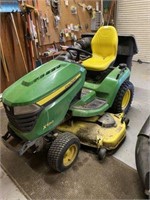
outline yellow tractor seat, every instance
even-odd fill
[[[112,26],[103,26],[99,28],[92,39],[91,44],[92,53],[92,57],[82,62],[82,64],[87,70],[98,71],[102,71],[107,69],[115,60],[117,55],[118,41],[118,35],[116,29]]]

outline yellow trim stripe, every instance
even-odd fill
[[[73,79],[63,86],[49,95],[41,100],[37,102],[36,103],[41,106],[42,105],[46,103],[51,100],[57,96],[62,92],[64,91],[72,85],[81,75],[82,74],[78,74],[78,75],[73,78]]]

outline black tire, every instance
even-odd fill
[[[99,152],[98,153],[98,159],[101,160],[105,159],[107,150],[104,148],[100,148]]]
[[[62,172],[67,169],[70,168],[75,161],[78,155],[80,147],[80,140],[74,135],[70,133],[61,133],[54,141],[50,147],[48,151],[48,153],[47,157],[49,166],[54,170],[58,172]]]
[[[134,87],[132,83],[128,80],[126,80],[121,86],[119,90],[112,106],[110,110],[111,112],[115,113],[119,113],[124,112],[126,114],[129,110],[130,109],[134,94]]]

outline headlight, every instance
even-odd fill
[[[14,107],[14,115],[19,115],[28,114],[35,113],[41,110],[41,106],[40,108],[39,106],[35,104],[30,104],[32,105],[18,106]]]

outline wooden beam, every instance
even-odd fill
[[[2,63],[5,75],[7,79],[7,81],[11,80],[9,79],[9,75],[7,66],[4,54],[2,43],[1,38],[0,39],[0,51]]]
[[[14,17],[12,13],[10,13],[13,25],[17,39],[19,46],[19,47],[21,54],[24,65],[24,67],[27,73],[28,73],[28,69],[26,64],[25,59],[21,45],[18,33],[14,19]]]

